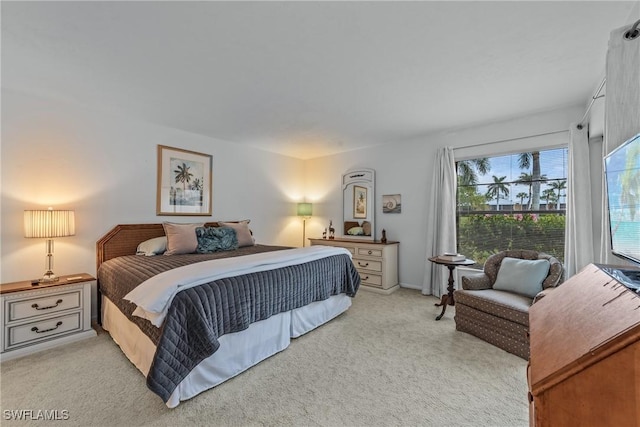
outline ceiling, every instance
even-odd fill
[[[60,98],[183,130],[304,159],[365,147],[397,142],[448,129],[466,127],[569,106],[586,105],[603,76],[609,32],[628,23],[635,3],[614,1],[518,2],[179,2],[2,2],[2,88]]]

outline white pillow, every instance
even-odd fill
[[[544,259],[538,260],[525,260],[516,258],[506,257],[502,261],[493,289],[512,292],[532,298],[543,289],[542,284],[548,274],[550,267],[549,261]]]
[[[167,236],[160,236],[162,237],[153,238],[140,243],[137,248],[136,255],[152,256],[161,254],[166,251],[167,243]]]
[[[239,222],[218,222],[219,225],[228,227],[233,228],[236,232],[237,237],[238,241],[238,247],[253,246],[255,245],[255,240],[252,235],[248,225],[251,220],[244,220]]]
[[[163,225],[167,239],[167,249],[164,255],[171,255],[195,253],[198,245],[195,229],[198,227],[203,227],[204,223],[181,224],[165,222]]]
[[[346,232],[350,235],[364,235],[364,231],[362,227],[352,227]]]

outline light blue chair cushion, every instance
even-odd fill
[[[511,292],[533,298],[543,289],[542,284],[549,272],[550,266],[550,262],[544,259],[536,260],[529,260],[507,257],[502,260],[493,289]]]

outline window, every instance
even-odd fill
[[[476,261],[476,267],[481,268],[488,256],[500,251],[510,249],[528,249],[545,252],[563,261],[566,201],[567,165],[567,148],[548,150],[466,160],[456,162],[458,178],[457,201],[457,232],[458,252]]]

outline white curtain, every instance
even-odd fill
[[[570,130],[570,138],[568,156],[567,200],[566,215],[565,246],[564,258],[565,262],[565,273],[567,278],[572,276],[594,260],[592,217],[591,180],[589,166],[590,162],[587,125],[579,128],[577,124],[572,124]]]
[[[627,140],[640,132],[640,37],[633,40],[625,40],[624,35],[631,27],[630,25],[611,31],[607,55],[606,74],[605,116],[605,125],[603,145],[603,156],[608,154]],[[602,218],[602,234],[599,263],[621,263],[620,259],[615,258],[611,255],[607,205],[606,198],[606,189],[603,181]]]
[[[456,252],[456,195],[457,179],[455,167],[454,153],[452,147],[446,147],[438,150],[435,161],[431,192],[428,209],[426,243],[427,258],[447,252]],[[425,259],[425,264],[422,294],[430,294],[438,297],[442,295],[447,283],[448,275],[448,270],[440,265],[436,265]]]

